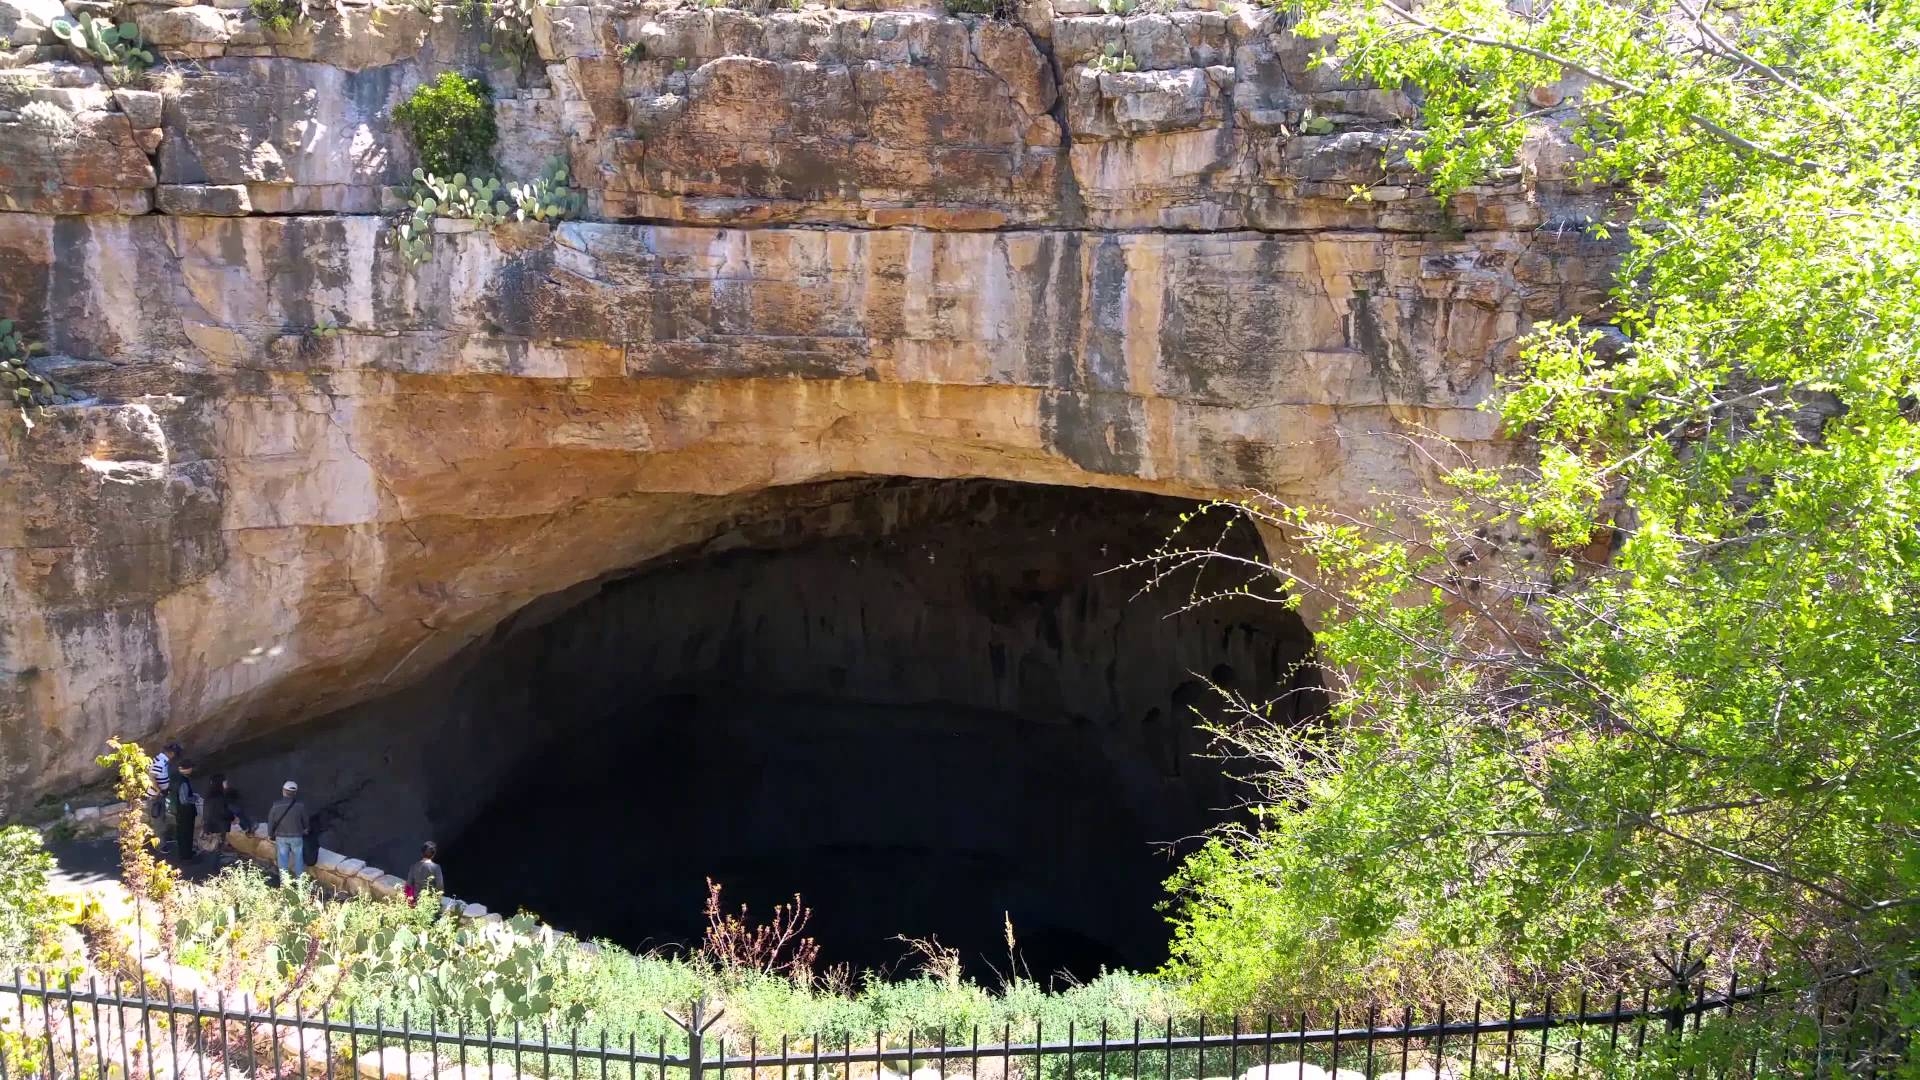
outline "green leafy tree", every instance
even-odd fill
[[[22,826],[0,827],[0,970],[9,970],[17,965],[46,960],[60,924],[61,907],[47,889],[54,863],[35,830]]]
[[[1217,836],[1175,879],[1176,966],[1218,1007],[1320,994],[1348,998],[1542,991],[1557,979],[1645,980],[1674,938],[1693,938],[1710,958],[1709,976],[1765,966],[1805,980],[1860,963],[1906,979],[1920,934],[1920,72],[1920,5],[1907,0],[1532,0],[1307,0],[1303,33],[1325,36],[1346,74],[1410,89],[1423,109],[1407,154],[1443,200],[1512,159],[1532,126],[1553,124],[1574,137],[1586,178],[1617,194],[1611,214],[1586,226],[1625,250],[1610,308],[1580,322],[1536,328],[1495,406],[1529,451],[1520,465],[1457,470],[1447,488],[1356,521],[1258,499],[1239,508],[1297,540],[1298,560],[1276,568],[1295,596],[1317,591],[1330,611],[1319,637],[1333,715],[1310,731],[1282,729],[1254,702],[1224,737],[1264,765],[1256,825]],[[1210,557],[1205,544],[1171,545],[1163,568]]]
[[[393,119],[406,131],[416,150],[421,168],[427,173],[442,177],[490,171],[497,132],[493,106],[487,85],[482,80],[444,71],[435,81],[423,84],[393,110]]]

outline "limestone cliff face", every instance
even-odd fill
[[[211,742],[312,716],[405,686],[532,601],[720,535],[793,484],[851,476],[978,477],[1207,496],[1254,488],[1350,508],[1428,482],[1433,466],[1408,436],[1430,431],[1499,453],[1493,419],[1477,409],[1529,324],[1598,310],[1608,255],[1580,229],[1597,198],[1566,181],[1564,143],[1543,132],[1519,169],[1441,209],[1391,153],[1413,105],[1402,94],[1338,82],[1266,8],[1096,15],[1080,0],[1028,0],[1011,22],[917,10],[751,11],[647,2],[539,7],[525,53],[493,47],[451,7],[344,3],[291,35],[268,32],[240,0],[126,5],[163,60],[159,76],[118,88],[43,32],[50,0],[0,0],[0,309],[51,346],[50,368],[91,400],[0,420],[0,812],[83,778],[107,735],[182,731]],[[579,221],[482,229],[443,220],[430,261],[409,269],[387,235],[414,160],[388,113],[412,87],[448,69],[485,73],[497,99],[502,173],[513,180],[561,157],[588,198]]]

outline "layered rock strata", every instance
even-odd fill
[[[1543,128],[1516,169],[1442,207],[1394,154],[1414,105],[1402,93],[1342,83],[1274,13],[1252,6],[1103,16],[1067,0],[1021,4],[1013,21],[849,7],[770,12],[658,3],[539,6],[524,44],[494,41],[456,6],[343,4],[286,34],[267,29],[243,2],[127,4],[162,64],[122,85],[47,34],[49,0],[0,0],[0,309],[52,348],[46,367],[89,400],[0,418],[0,812],[84,779],[106,736],[183,732],[209,746],[311,718],[407,686],[532,602],[726,534],[748,516],[786,513],[782,488],[844,476],[976,477],[1214,497],[1256,488],[1352,510],[1427,483],[1441,466],[1422,441],[1436,434],[1490,456],[1505,452],[1482,400],[1537,320],[1592,315],[1604,301],[1609,252],[1582,230],[1600,198],[1568,180],[1566,142]],[[412,88],[448,69],[484,74],[496,98],[501,174],[516,180],[560,159],[586,197],[580,220],[483,228],[442,219],[427,262],[411,268],[390,241],[414,158],[389,113]]]

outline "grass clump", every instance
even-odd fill
[[[485,81],[448,71],[432,82],[423,84],[393,110],[393,119],[403,128],[414,145],[423,171],[440,176],[488,172],[497,135],[492,99]]]

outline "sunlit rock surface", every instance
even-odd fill
[[[1211,497],[1254,488],[1351,509],[1425,484],[1440,467],[1418,440],[1437,433],[1491,457],[1505,452],[1492,417],[1477,409],[1535,321],[1598,313],[1610,254],[1582,232],[1600,197],[1567,180],[1565,140],[1537,132],[1519,167],[1441,207],[1394,155],[1414,105],[1401,93],[1342,83],[1267,9],[1182,10],[1123,18],[1028,2],[1014,23],[911,10],[752,11],[645,3],[542,8],[524,50],[493,46],[448,8],[347,4],[288,36],[267,31],[242,3],[132,5],[163,63],[155,76],[120,88],[39,31],[40,0],[0,0],[0,23],[24,26],[0,52],[0,311],[50,347],[49,368],[91,401],[0,419],[0,811],[86,779],[107,736],[183,733],[206,747],[263,734],[413,685],[530,603],[717,537],[771,489],[843,477],[970,477]],[[443,220],[429,262],[410,270],[386,236],[415,160],[387,116],[412,87],[448,69],[484,73],[497,99],[501,174],[517,180],[562,159],[587,197],[581,220],[483,229]]]

